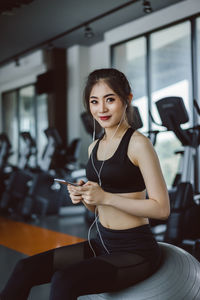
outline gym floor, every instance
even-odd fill
[[[79,242],[87,239],[87,234],[89,226],[84,218],[85,211],[84,207],[78,206],[76,207],[67,207],[62,209],[58,217],[55,215],[42,217],[33,221],[23,222],[12,217],[0,216],[0,290],[3,288],[14,266],[19,259],[44,251],[54,248]],[[31,291],[29,300],[47,300],[49,296],[50,286],[49,284],[34,287]]]

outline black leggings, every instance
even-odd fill
[[[110,254],[102,254],[103,250],[98,244],[98,240],[93,240],[93,246],[95,251],[101,253],[95,258],[87,241],[72,245],[58,248],[42,253],[20,260],[14,269],[12,274],[0,296],[0,300],[23,300],[27,299],[31,288],[34,286],[51,282],[50,300],[75,300],[78,296],[83,295],[96,293],[116,291],[134,284],[144,279],[149,276],[155,271],[157,263],[155,264],[155,257],[151,256],[152,258],[134,253],[135,252],[113,250]],[[157,255],[156,260],[158,261]]]

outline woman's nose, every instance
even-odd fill
[[[102,112],[106,112],[107,110],[107,106],[105,102],[103,100],[102,103],[100,105],[100,111]]]

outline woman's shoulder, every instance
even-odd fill
[[[130,140],[129,147],[128,151],[129,155],[136,164],[139,159],[139,157],[145,155],[146,152],[152,151],[153,147],[153,146],[149,138],[140,132],[136,130],[132,135]]]
[[[132,147],[136,147],[138,149],[145,146],[152,146],[152,144],[149,138],[142,133],[137,130],[135,130],[132,135],[130,140],[130,144]]]

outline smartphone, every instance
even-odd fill
[[[78,184],[67,181],[63,179],[55,178],[54,181],[67,185],[68,184],[75,186],[78,186]]]

